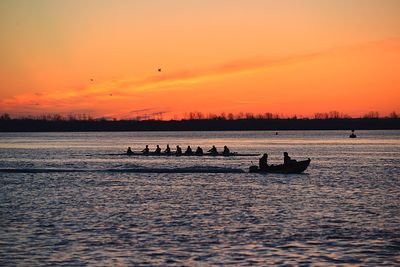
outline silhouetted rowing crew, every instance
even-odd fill
[[[213,145],[211,149],[206,152],[208,153],[203,153],[203,150],[199,145],[194,153],[192,149],[189,145],[183,154],[181,148],[177,144],[175,153],[171,151],[168,144],[163,154],[160,149],[159,144],[154,152],[149,152],[148,145],[140,152],[133,152],[131,148],[132,147],[128,147],[126,154],[130,156],[134,155],[137,156],[168,156],[172,155],[179,156],[255,156],[259,154],[249,154],[231,153],[228,147],[224,145],[224,149],[222,153],[219,153],[216,147]],[[276,165],[271,164],[270,166],[268,163],[268,155],[266,152],[259,160],[259,164],[257,167],[256,165],[250,166],[249,171],[251,173],[281,173],[290,174],[301,173],[305,171],[308,167],[311,161],[310,157],[306,160],[299,161],[292,159],[287,152],[284,152],[284,163]],[[120,153],[115,155],[121,155]]]
[[[167,144],[166,149],[162,152],[160,147],[161,146],[157,145],[155,151],[150,151],[149,147],[147,144],[144,149],[138,152],[134,152],[131,147],[128,147],[126,154],[129,156],[174,156],[172,155],[179,156],[256,156],[259,154],[254,154],[231,152],[229,148],[225,145],[222,152],[218,152],[217,148],[213,145],[205,154],[202,149],[199,145],[194,152],[189,145],[186,149],[184,153],[179,145],[176,146],[176,150],[174,151],[171,150],[169,144]]]

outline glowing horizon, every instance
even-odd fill
[[[400,77],[398,69],[400,61],[400,20],[397,15],[400,5],[399,1],[365,1],[362,5],[355,1],[320,2],[311,0],[276,3],[272,1],[203,1],[202,3],[152,0],[145,3],[123,0],[117,3],[106,1],[29,1],[5,1],[0,3],[3,38],[0,53],[3,59],[0,65],[0,112],[15,115],[33,115],[54,113],[67,114],[85,113],[94,117],[128,118],[149,113],[163,113],[163,119],[178,118],[190,112],[215,113],[231,113],[248,112],[257,114],[269,112],[278,114],[310,117],[315,113],[336,110],[356,118],[374,110],[383,115],[400,111]]]

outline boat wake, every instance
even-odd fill
[[[242,169],[232,168],[210,167],[198,167],[194,167],[176,168],[147,168],[143,167],[133,168],[125,168],[103,169],[77,169],[55,168],[4,168],[0,169],[0,173],[61,173],[84,172],[91,172],[114,173],[242,173],[246,172]]]

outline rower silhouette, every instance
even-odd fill
[[[195,152],[195,155],[200,156],[204,155],[203,154],[203,149],[199,146],[198,146]]]
[[[262,157],[259,160],[259,169],[262,170],[266,170],[268,167],[268,154],[266,153],[264,153]]]
[[[224,146],[223,155],[225,156],[229,156],[230,155],[230,151],[228,147],[226,145]]]
[[[178,144],[176,147],[176,154],[175,152],[176,156],[181,156],[182,154],[182,150]]]
[[[193,152],[190,146],[188,146],[184,154],[187,155],[192,155],[193,153]]]
[[[160,149],[159,145],[156,146],[155,154],[161,154],[161,147]]]
[[[143,148],[142,152],[144,155],[148,155],[149,153],[149,148],[147,144],[144,149]]]
[[[127,152],[126,151],[127,155],[133,155],[134,154],[132,150],[131,151],[131,147],[128,147]]]
[[[216,147],[215,146],[214,144],[211,149],[207,151],[212,155],[218,155],[218,152]]]
[[[165,154],[170,155],[171,154],[171,150],[169,146],[169,144],[167,144],[167,146],[164,152]]]

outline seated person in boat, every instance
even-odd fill
[[[169,155],[171,152],[171,150],[168,143],[167,146],[165,150],[164,151],[165,154]]]
[[[146,146],[142,151],[143,154],[148,155],[149,153],[149,148],[147,144]]]
[[[132,152],[131,147],[128,147],[127,152],[126,151],[127,155],[132,155],[133,154],[133,150]]]
[[[259,160],[259,169],[262,170],[266,170],[268,168],[268,164],[267,162],[268,158],[268,154],[266,152]]]
[[[218,153],[217,149],[216,148],[214,144],[211,149],[207,151],[210,152],[211,155],[217,155]]]
[[[190,146],[188,146],[184,154],[187,155],[192,155],[193,153],[193,152]]]
[[[289,157],[288,152],[284,152],[284,164],[289,164],[297,162],[296,160],[292,160],[290,156]]]
[[[203,154],[203,149],[199,146],[198,146],[195,152],[195,155],[200,156],[204,155]]]
[[[160,149],[159,145],[156,146],[155,154],[161,154],[161,147]]]
[[[228,147],[226,145],[224,146],[223,155],[226,156],[230,155],[230,151]]]
[[[176,155],[178,156],[182,155],[182,150],[178,144],[176,147]]]

